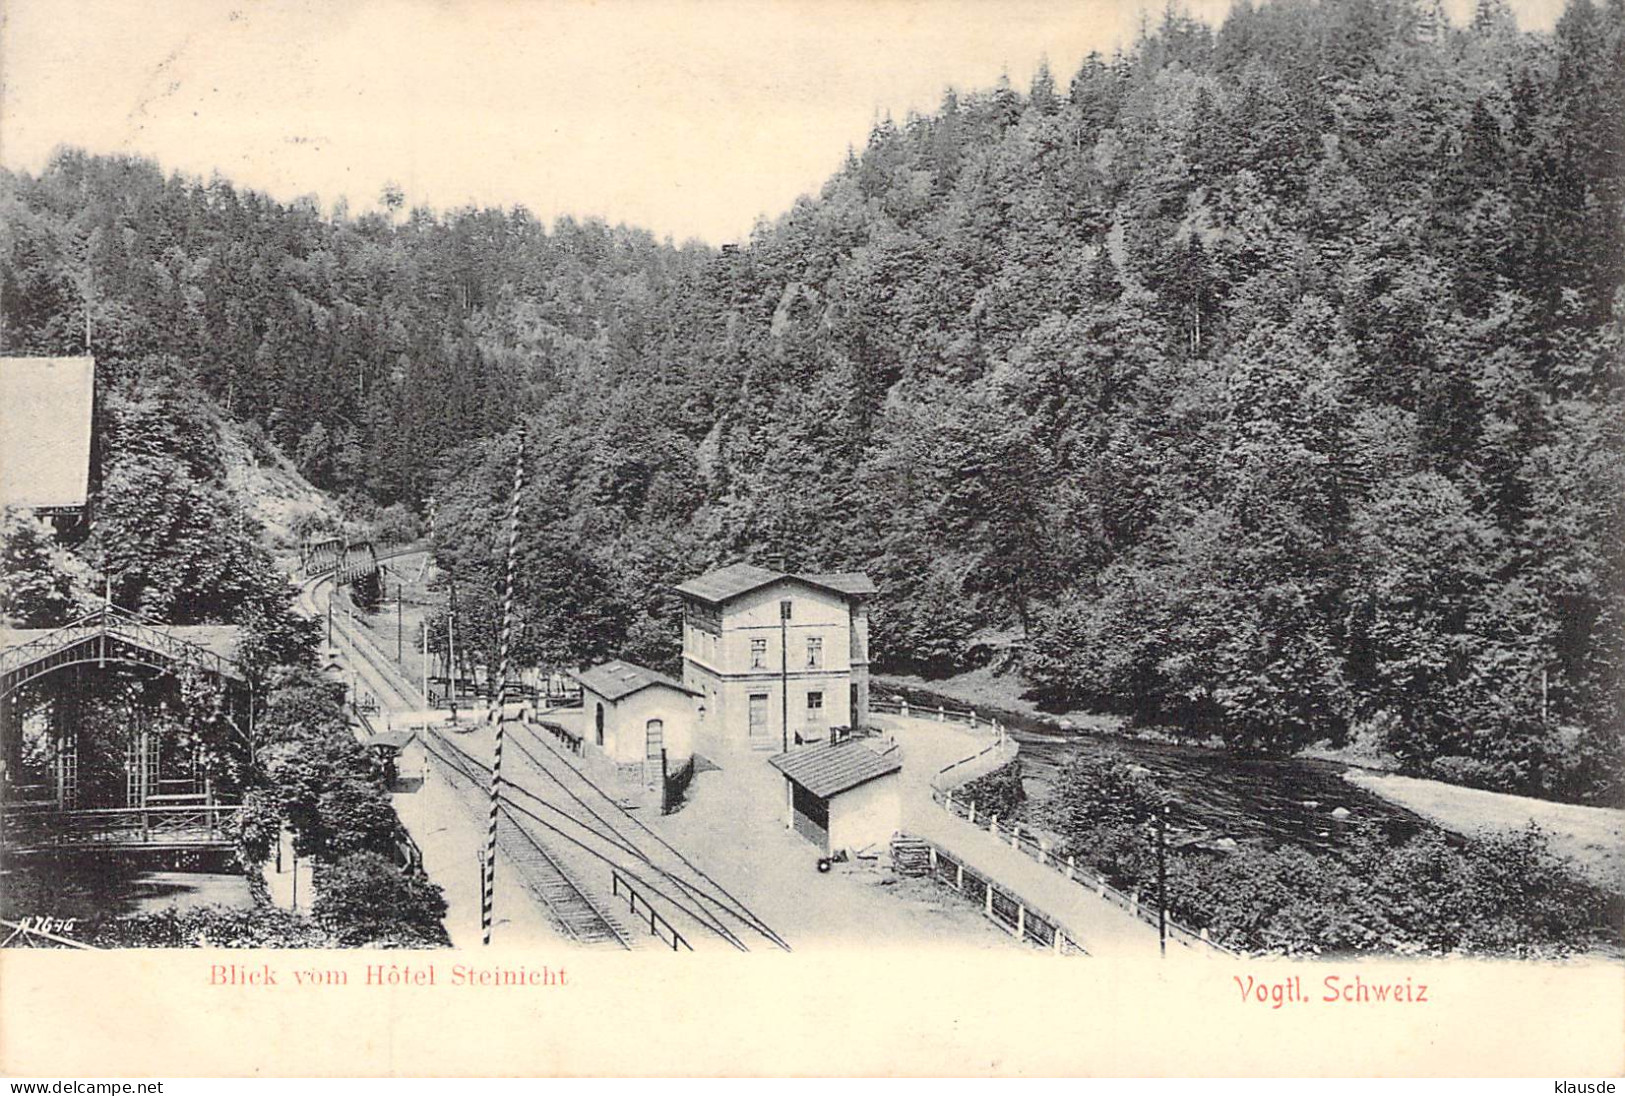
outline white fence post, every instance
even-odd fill
[[[934,845],[929,847],[929,862],[932,873],[935,874],[938,866],[938,855],[937,850]]]
[[[956,865],[956,870],[955,887],[957,891],[963,892],[963,863]]]
[[[946,722],[946,713],[945,708],[940,704],[937,711],[937,718],[938,722]]]
[[[1066,863],[1066,878],[1072,881],[1075,877],[1075,858],[1069,854]]]
[[[1017,921],[1014,934],[1018,941],[1024,937],[1025,933],[1025,908],[1023,904],[1018,903]]]
[[[1038,845],[1038,862],[1042,865],[1046,864],[1048,855],[1049,845],[1047,839],[1040,837]]]
[[[998,814],[994,814],[991,819],[988,832],[996,838],[999,836]]]
[[[952,792],[948,791],[945,795],[945,809],[951,814],[953,814],[953,799]]]
[[[968,821],[974,825],[976,821],[976,805],[974,799],[969,806]]]

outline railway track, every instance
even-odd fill
[[[712,937],[742,952],[763,944],[788,951],[790,945],[747,907],[646,825],[629,814],[528,723],[520,723],[508,739],[515,754],[503,776],[498,838],[504,855],[516,863],[525,885],[569,936],[584,943],[602,943],[612,937],[624,948],[632,945],[626,929],[578,881],[603,873],[607,879],[616,874],[632,885],[690,940]],[[333,618],[334,637],[350,652],[352,668],[383,705],[403,710],[420,710],[426,702],[360,627],[337,615]],[[483,802],[489,787],[490,767],[450,736],[430,728],[421,738],[430,758],[449,778],[463,783],[473,801]],[[301,598],[308,611],[320,615],[319,588],[335,579],[331,571],[307,579]],[[408,549],[384,555],[380,560],[418,554],[423,549]]]
[[[377,648],[372,638],[365,629],[354,626],[341,614],[332,617],[335,638],[343,639],[345,647],[357,658],[352,663],[357,673],[382,704],[402,710],[422,710],[428,702],[410,683],[403,685],[400,673]],[[300,602],[313,616],[320,617],[325,613],[317,598],[320,587],[335,582],[335,573],[330,570],[307,579],[300,594]],[[424,553],[422,548],[409,548],[383,554],[378,557],[379,562]]]
[[[633,948],[633,938],[615,917],[601,907],[570,875],[555,856],[505,809],[498,818],[498,848],[517,869],[528,891],[540,901],[552,919],[570,939],[585,945],[615,945],[625,949]],[[432,760],[448,775],[464,781],[475,794],[482,790],[476,772],[462,760],[439,749],[431,742],[424,743]]]
[[[601,836],[635,850],[637,856],[729,931],[722,934],[735,940],[755,938],[788,952],[790,945],[744,904],[647,825],[625,811],[608,794],[568,760],[549,739],[527,723],[520,726],[541,750],[533,752],[517,736],[513,741],[517,752],[571,801],[572,807],[593,819],[593,827]]]
[[[582,856],[625,878],[658,907],[667,921],[680,927],[690,940],[713,937],[742,952],[763,941],[789,951],[789,945],[719,885],[665,844],[623,832],[628,816],[606,798],[604,811],[593,808],[584,798],[561,793],[570,791],[551,770],[541,770],[556,785],[545,791],[538,789],[527,773],[509,777],[510,768],[503,778],[503,811],[542,839],[574,849]],[[489,778],[489,766],[443,735],[437,735],[435,749],[454,755],[466,778],[482,786]],[[511,764],[536,758],[515,735],[509,739],[518,755]],[[546,742],[527,725],[518,725],[534,738]],[[620,813],[623,823],[613,820]]]

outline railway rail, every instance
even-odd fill
[[[592,897],[586,873],[602,866],[604,878],[636,886],[644,903],[661,902],[664,914],[688,927],[690,936],[708,935],[744,952],[754,943],[790,950],[789,944],[746,906],[657,833],[625,811],[530,724],[519,723],[527,737],[510,736],[518,764],[503,775],[499,838],[504,854],[514,860],[530,890],[572,938],[595,944],[613,934],[623,946],[631,946],[625,928]],[[351,653],[356,675],[389,707],[416,711],[426,704],[415,688],[400,685],[400,674],[362,629],[335,615],[333,631]],[[419,737],[432,761],[452,779],[463,782],[472,795],[482,798],[489,784],[490,766],[447,735],[431,730]],[[319,587],[335,580],[333,569],[307,578],[301,595],[307,610],[317,614]],[[405,548],[379,557],[379,561],[422,553],[422,548]]]
[[[542,904],[553,919],[573,941],[589,945],[616,944],[625,949],[634,947],[631,935],[579,885],[554,855],[508,811],[504,810],[498,820],[498,846],[516,867],[526,887]],[[452,777],[463,779],[476,794],[481,790],[479,783],[465,762],[442,751],[433,742],[425,741],[425,747],[431,759]]]
[[[541,839],[575,851],[581,857],[603,867],[606,877],[620,876],[643,892],[646,901],[662,901],[667,918],[716,938],[741,951],[750,951],[750,942],[766,942],[789,951],[789,946],[769,927],[700,870],[689,864],[685,870],[657,862],[649,847],[623,831],[607,814],[596,810],[558,781],[554,772],[540,770],[567,792],[568,805],[504,774],[502,813]],[[478,789],[489,779],[489,766],[443,734],[435,734],[426,745],[433,757]],[[509,739],[521,756],[534,761],[535,756],[515,738]],[[534,729],[521,725],[535,737]]]

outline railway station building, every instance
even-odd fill
[[[684,604],[684,684],[702,695],[708,714],[700,727],[699,750],[724,756],[754,750],[778,752],[828,741],[830,729],[864,725],[868,722],[869,673],[867,600],[876,592],[871,579],[860,573],[789,574],[741,563],[718,569],[676,586]]]

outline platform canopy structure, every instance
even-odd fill
[[[88,357],[0,357],[0,507],[27,509],[39,517],[55,521],[59,528],[86,518],[94,467],[95,360]]]
[[[227,822],[236,811],[217,778],[221,758],[252,759],[253,709],[250,683],[236,657],[240,628],[214,625],[167,626],[108,605],[69,625],[54,629],[0,629],[0,848],[9,854],[63,846],[104,848],[218,846],[229,845]]]

